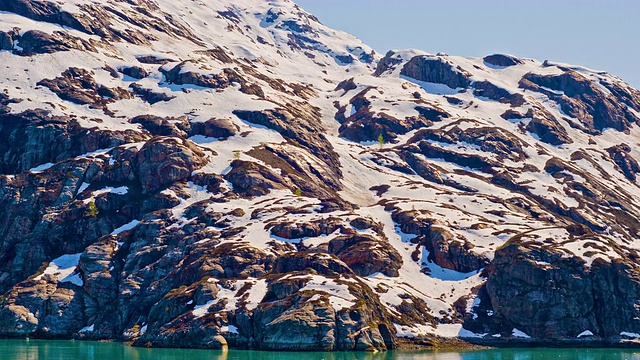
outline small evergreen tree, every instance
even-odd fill
[[[96,217],[99,213],[99,211],[94,201],[93,201],[89,203],[89,207],[86,212],[85,215],[89,217]]]
[[[384,138],[382,134],[381,133],[378,137],[378,141],[381,148],[383,147],[384,143]]]
[[[297,197],[301,197],[302,195],[301,189],[300,188],[296,188],[295,192],[294,192]]]

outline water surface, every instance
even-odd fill
[[[0,360],[155,360],[294,360],[495,360],[544,360],[548,359],[565,360],[640,360],[640,350],[618,349],[505,349],[466,351],[424,351],[420,352],[398,351],[379,353],[338,352],[334,353],[295,353],[281,352],[233,351],[225,352],[206,350],[159,349],[134,348],[121,343],[103,342],[21,340],[0,340]]]

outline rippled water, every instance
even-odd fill
[[[582,360],[605,360],[640,359],[640,350],[602,349],[506,349],[467,351],[410,352],[402,351],[379,353],[361,353],[349,352],[327,353],[290,353],[280,352],[234,351],[225,352],[204,350],[150,349],[133,348],[120,343],[99,342],[20,340],[0,340],[0,359],[5,360],[104,360],[109,359],[128,360],[132,359],[139,360],[239,360],[494,360],[537,360],[548,359],[567,360],[571,359]]]

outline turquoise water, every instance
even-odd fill
[[[119,343],[85,342],[76,341],[0,340],[0,360],[152,360],[297,360],[494,360],[541,360],[546,359],[569,360],[605,360],[640,359],[640,351],[615,349],[506,349],[452,352],[410,352],[398,351],[374,354],[370,353],[297,353],[242,351],[232,351],[226,352],[202,350],[158,349],[145,349],[135,348]]]

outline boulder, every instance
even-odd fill
[[[525,103],[525,99],[523,95],[519,94],[513,94],[506,90],[487,81],[480,81],[478,82],[474,82],[472,86],[474,87],[473,95],[480,97],[484,97],[503,103],[509,104],[513,107],[517,107],[521,106]]]
[[[431,226],[428,236],[416,239],[430,252],[426,260],[433,262],[441,267],[457,271],[463,273],[468,273],[482,269],[489,264],[489,258],[484,254],[478,254],[473,251],[474,246],[465,239],[454,239],[452,234],[444,228]]]
[[[9,51],[13,50],[14,46],[14,39],[15,35],[12,30],[8,32],[0,31],[0,50],[5,50]]]
[[[239,127],[233,123],[233,120],[225,119],[212,118],[208,120],[203,122],[192,122],[191,127],[190,136],[199,135],[208,137],[221,138],[227,138],[235,135],[239,131]]]
[[[145,101],[151,105],[155,104],[159,102],[167,102],[175,98],[175,96],[167,94],[163,92],[155,92],[150,89],[145,88],[141,85],[137,83],[133,83],[129,85],[129,89],[134,93],[140,97],[144,101]]]
[[[302,223],[292,222],[288,222],[276,223],[270,230],[273,235],[287,239],[300,239],[310,237],[318,237],[322,235],[328,235],[333,233],[337,230],[343,230],[344,226],[339,218],[329,217],[327,218],[323,218],[316,221]]]
[[[135,79],[142,79],[148,76],[149,74],[144,68],[137,66],[132,66],[128,67],[125,67],[121,68],[121,72],[125,75],[131,77]]]
[[[329,253],[333,254],[346,264],[358,275],[365,277],[377,273],[381,273],[387,276],[394,277],[400,276],[398,270],[402,267],[403,263],[401,256],[386,240],[367,235],[354,234],[356,235],[336,237],[329,242],[328,249]]]
[[[425,247],[429,253],[427,260],[432,262],[441,267],[465,273],[480,270],[489,264],[489,260],[485,254],[478,254],[473,251],[473,245],[467,241],[462,239],[454,239],[453,234],[447,230],[445,226],[416,211],[401,211],[397,210],[393,212],[392,218],[399,226],[402,231],[406,233],[419,235],[410,241]]]
[[[100,108],[117,100],[133,98],[131,94],[128,90],[118,87],[114,88],[110,88],[97,84],[93,76],[94,72],[81,68],[72,67],[63,72],[59,77],[52,79],[45,79],[38,82],[37,85],[46,87],[57,95],[62,99],[78,104],[83,105],[88,104]]]
[[[235,192],[248,196],[260,196],[268,194],[272,189],[286,189],[285,182],[282,177],[264,166],[257,163],[238,160],[234,160],[231,164],[232,169],[223,177],[232,184]]]
[[[149,193],[158,191],[173,183],[186,180],[190,178],[193,171],[205,165],[207,161],[205,154],[194,144],[191,141],[173,138],[157,137],[145,143],[137,154],[136,159],[136,170],[143,193]]]
[[[205,74],[197,72],[183,70],[192,62],[188,60],[181,63],[168,70],[162,68],[160,69],[169,83],[179,85],[184,85],[189,84],[207,88],[220,89],[225,89],[235,84],[239,85],[241,92],[250,95],[255,95],[262,98],[264,97],[264,93],[260,86],[256,84],[248,82],[242,75],[235,70],[230,68],[225,68],[221,73],[215,74]]]
[[[140,115],[131,119],[130,122],[135,124],[139,124],[153,136],[165,136],[186,137],[186,134],[185,130],[189,130],[190,126],[186,116],[178,118],[162,117],[151,115]]]
[[[283,274],[300,271],[310,271],[312,270],[321,275],[335,276],[341,274],[352,274],[351,269],[344,262],[333,256],[321,253],[291,252],[280,256],[276,261],[274,267],[273,272],[277,274]]]
[[[510,55],[500,54],[492,54],[494,55],[489,55],[483,58],[484,62],[494,66],[507,67],[523,64],[524,62],[520,59]]]

